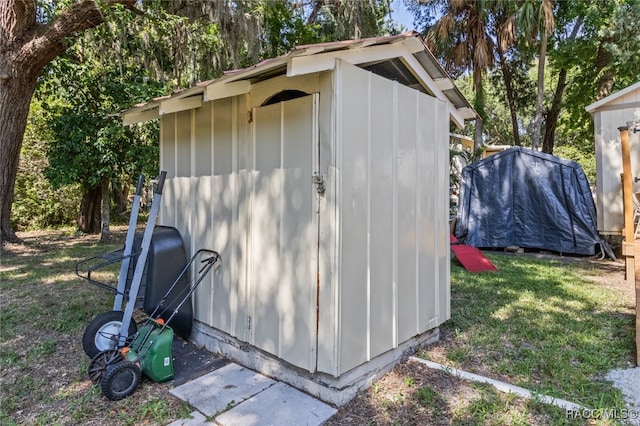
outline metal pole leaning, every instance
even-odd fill
[[[158,180],[158,185],[153,197],[152,204],[149,216],[143,236],[140,253],[136,265],[129,292],[129,296],[123,316],[121,329],[118,340],[118,347],[123,347],[126,343],[127,335],[135,306],[137,296],[146,264],[155,222],[158,215],[164,182],[166,177],[166,171],[161,171]]]
[[[131,256],[133,249],[135,233],[140,207],[140,203],[142,187],[145,178],[140,174],[138,181],[135,194],[133,200],[132,209],[129,222],[125,243],[123,254],[123,259],[121,265],[115,299],[114,300],[113,310],[118,311],[122,309],[123,300],[126,286],[127,279],[129,275],[129,269],[131,262]]]

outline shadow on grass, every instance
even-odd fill
[[[563,263],[519,257],[495,255],[488,255],[500,270],[496,273],[470,274],[452,263],[452,284],[451,319],[443,327],[446,361],[462,368],[489,375],[538,392],[566,399],[592,407],[622,407],[621,394],[601,378],[611,368],[628,367],[635,351],[633,306],[630,300],[602,285],[591,282],[585,276],[593,273],[593,265],[585,263]]]

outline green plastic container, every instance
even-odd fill
[[[141,353],[141,358],[139,359],[141,371],[152,380],[156,382],[163,382],[172,379],[174,375],[173,366],[173,359],[171,350],[172,346],[174,331],[168,326],[161,331],[161,325],[153,321],[151,321],[140,329],[136,338],[130,346],[131,350],[126,353],[126,358],[131,361],[135,361]],[[151,329],[149,336],[145,338]]]

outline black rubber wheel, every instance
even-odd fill
[[[108,366],[105,373],[100,382],[100,386],[103,394],[109,399],[113,401],[120,400],[134,393],[136,388],[139,383],[141,376],[140,368],[134,363],[129,361],[121,361],[121,362]]]
[[[111,349],[100,352],[91,359],[88,370],[88,374],[91,381],[95,384],[99,383],[104,375],[108,366],[113,365],[124,360],[124,358],[118,349]]]
[[[100,352],[112,349],[117,349],[117,342],[118,336],[122,327],[122,323],[123,311],[110,311],[99,315],[89,323],[84,332],[82,339],[82,345],[85,352],[88,356],[93,358]],[[137,331],[137,326],[132,318],[129,326],[128,337],[133,336]]]

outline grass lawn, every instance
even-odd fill
[[[452,318],[445,329],[453,335],[450,351],[445,344],[442,351],[426,351],[424,357],[485,373],[537,392],[569,400],[593,408],[620,407],[620,393],[612,390],[608,383],[596,380],[612,368],[627,368],[634,364],[635,342],[634,305],[630,290],[620,281],[603,278],[607,264],[563,262],[499,255],[491,257],[501,272],[494,274],[468,274],[459,267],[452,268]]]
[[[610,369],[635,367],[635,324],[633,290],[623,282],[623,264],[611,262],[539,259],[527,256],[491,253],[486,254],[499,269],[497,273],[469,273],[452,261],[451,319],[441,327],[441,341],[420,351],[417,355],[443,364],[511,383],[539,393],[568,400],[593,409],[625,408],[621,393],[602,378]],[[378,424],[393,423],[403,424],[536,425],[617,424],[612,420],[570,420],[563,409],[497,392],[492,386],[464,381],[413,362],[408,362],[399,366],[341,410],[330,422],[335,425],[358,423]]]
[[[452,262],[452,319],[443,325],[441,342],[419,352],[419,356],[595,408],[624,408],[621,394],[602,378],[611,368],[627,368],[634,365],[634,318],[632,292],[623,284],[620,264],[609,262],[539,260],[530,257],[489,254],[499,269],[497,273],[470,274]],[[112,246],[99,245],[96,236],[77,236],[70,232],[52,231],[21,234],[26,243],[22,246],[10,245],[3,249],[0,267],[0,424],[93,424],[98,425],[165,424],[189,414],[189,407],[166,394],[171,384],[157,384],[145,379],[133,396],[118,402],[110,402],[85,378],[88,360],[81,347],[81,336],[85,326],[97,314],[111,309],[112,295],[85,283],[74,274],[75,262],[120,246],[125,230],[120,229]],[[340,410],[330,424],[581,424],[565,420],[564,410],[498,393],[492,388],[463,381],[414,363],[404,363]],[[115,271],[103,278],[116,279]]]
[[[87,378],[88,359],[81,346],[81,337],[86,325],[98,314],[112,309],[113,295],[89,284],[75,275],[75,265],[79,260],[122,247],[126,229],[118,228],[114,234],[116,243],[109,245],[99,244],[97,236],[75,236],[72,231],[50,231],[19,234],[25,241],[25,246],[9,245],[3,249],[0,268],[0,425],[45,425],[59,424],[74,425],[113,425],[166,424],[191,412],[188,405],[167,396],[168,384],[155,384],[145,379],[134,395],[123,401],[109,402]],[[99,278],[108,282],[117,281],[117,267],[111,272],[102,273]]]

